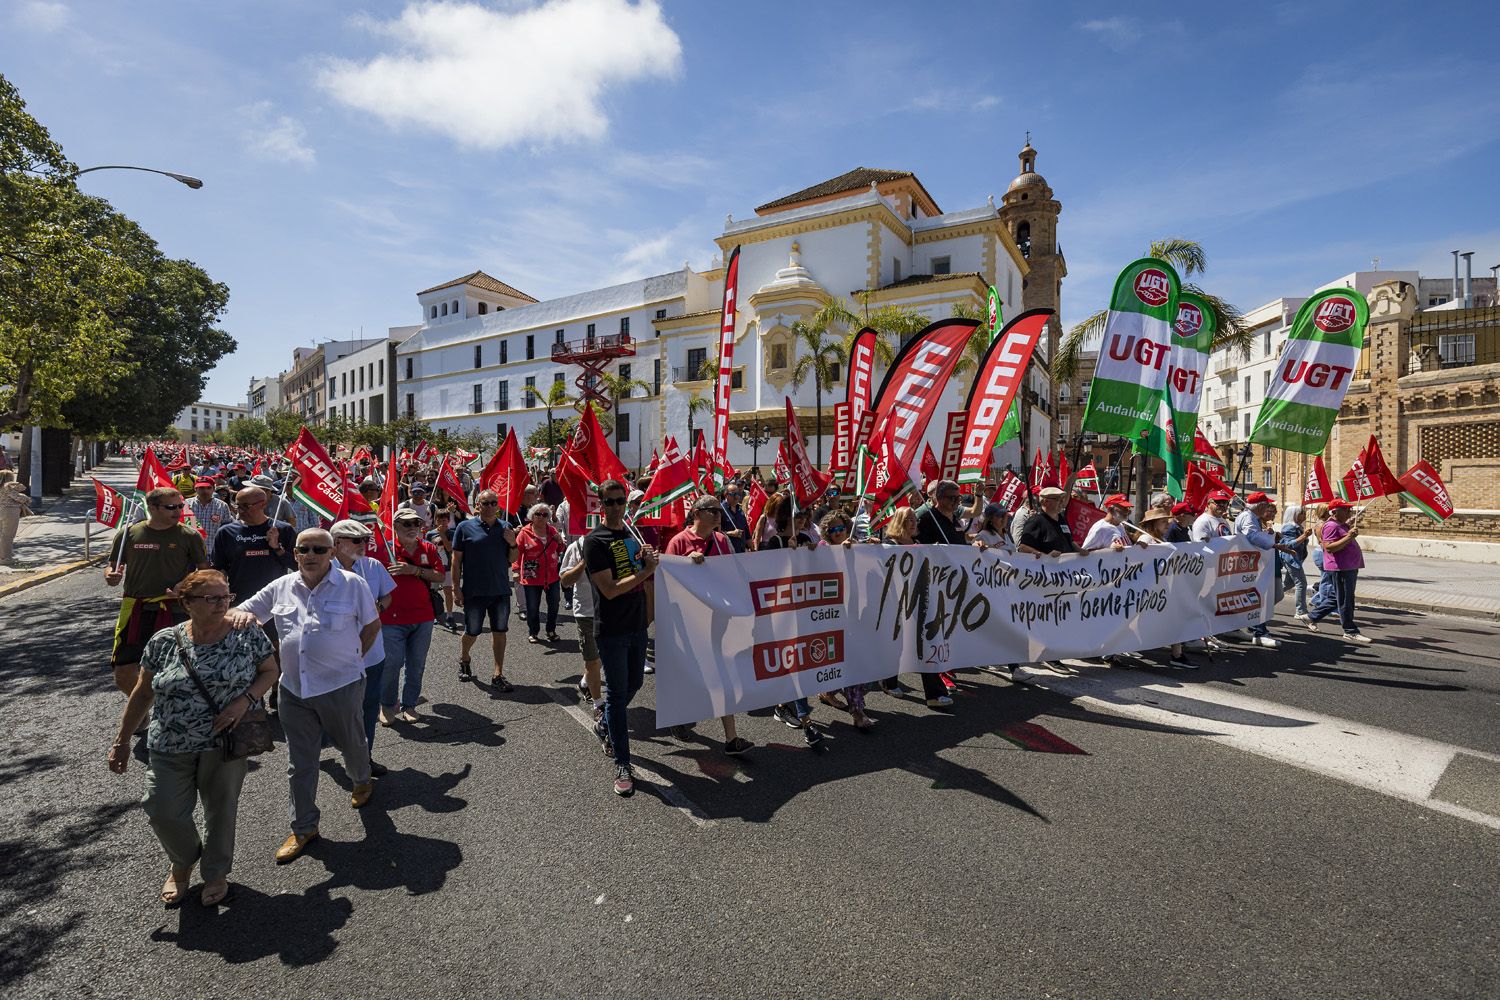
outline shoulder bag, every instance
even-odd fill
[[[250,706],[235,726],[219,734],[224,760],[231,761],[264,753],[273,749],[274,741],[270,721],[262,702],[252,701]],[[184,637],[184,627],[180,625],[173,629],[185,669],[217,718],[221,710],[194,668],[192,653]]]

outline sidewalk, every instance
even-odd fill
[[[133,489],[138,471],[131,460],[117,457],[109,459],[81,477],[60,497],[48,497],[35,507],[36,515],[21,520],[15,542],[15,563],[11,566],[0,566],[0,597],[41,583],[103,559],[114,541],[114,532],[93,521],[95,494],[90,475],[121,491]],[[86,531],[88,536],[89,560],[85,556]]]
[[[1488,620],[1500,620],[1500,565],[1375,553],[1365,553],[1366,568],[1360,571],[1356,593],[1357,603],[1377,605]]]

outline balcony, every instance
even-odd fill
[[[1236,373],[1240,365],[1237,350],[1231,348],[1223,351],[1215,358],[1213,370],[1216,375],[1223,377],[1231,377]]]
[[[1231,413],[1237,410],[1238,406],[1233,393],[1221,393],[1214,396],[1212,400],[1212,408],[1215,412],[1220,414]]]

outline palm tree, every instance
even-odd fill
[[[554,380],[545,392],[530,384],[523,386],[523,394],[528,405],[535,405],[539,403],[546,409],[547,421],[549,460],[555,460],[554,421],[553,409],[573,404],[576,400],[568,393],[565,381]]]
[[[636,389],[649,391],[651,387],[648,383],[630,376],[605,372],[599,376],[598,382],[612,402],[612,408],[617,408],[621,400],[628,399]],[[619,435],[621,422],[617,414],[615,422],[615,450],[617,455],[620,450]]]
[[[984,310],[968,302],[955,302],[952,308],[952,318],[980,320],[980,325],[975,328],[966,342],[961,358],[955,365],[953,371],[954,376],[961,376],[972,371],[976,373],[991,342],[992,338]]]
[[[791,328],[795,344],[799,344],[805,350],[792,367],[790,382],[795,390],[811,377],[815,392],[817,423],[817,453],[816,464],[821,467],[823,438],[821,417],[823,392],[833,387],[838,368],[847,362],[847,352],[840,342],[827,340],[826,326],[796,321]],[[812,318],[817,321],[821,313]]]
[[[695,414],[706,414],[711,417],[715,409],[713,400],[694,393],[688,399],[688,439],[685,446],[689,460],[695,446],[694,419]]]
[[[1202,296],[1214,314],[1216,332],[1211,349],[1237,350],[1248,359],[1252,338],[1250,330],[1244,323],[1241,312],[1233,305],[1193,284],[1184,282],[1182,289]],[[1077,374],[1079,356],[1086,341],[1101,336],[1108,310],[1100,310],[1074,327],[1062,338],[1052,366],[1053,381],[1070,382]],[[1150,243],[1146,255],[1172,263],[1183,279],[1206,270],[1206,255],[1200,243],[1179,238],[1170,238]]]

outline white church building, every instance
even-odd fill
[[[619,456],[629,467],[642,467],[667,432],[687,446],[691,400],[712,400],[713,384],[701,370],[716,354],[725,261],[735,246],[741,247],[729,458],[741,470],[757,462],[768,473],[785,429],[785,398],[790,395],[812,455],[821,433],[824,464],[833,456],[833,405],[845,397],[844,371],[823,398],[822,427],[818,427],[814,385],[791,386],[800,349],[790,328],[836,297],[858,315],[885,306],[905,307],[935,320],[949,317],[960,302],[982,315],[989,284],[999,289],[1007,317],[1029,307],[1057,307],[1063,268],[1055,240],[1056,203],[1035,169],[1030,143],[1021,153],[1022,169],[999,208],[993,202],[945,213],[913,173],[860,168],[763,205],[745,220],[728,219],[716,238],[719,255],[708,271],[682,270],[545,301],[535,299],[480,271],[417,294],[423,326],[397,348],[396,409],[442,428],[524,437],[546,421],[546,411],[527,386],[545,394],[553,382],[563,382],[572,397],[583,367],[553,361],[587,352],[613,356],[602,369],[644,382],[615,408]],[[1042,364],[1036,364],[1029,385],[1028,451],[1052,448],[1055,396]],[[947,411],[962,407],[971,374],[954,378],[925,435],[938,454]],[[1038,350],[1039,362],[1051,357],[1058,336],[1055,322]],[[693,427],[708,431],[712,413],[699,407],[690,416]],[[1046,282],[1027,282],[1038,259],[1046,259]],[[1020,459],[1013,444],[996,456],[999,464]],[[756,449],[743,436],[758,430],[766,441]],[[885,370],[877,365],[876,387]]]

